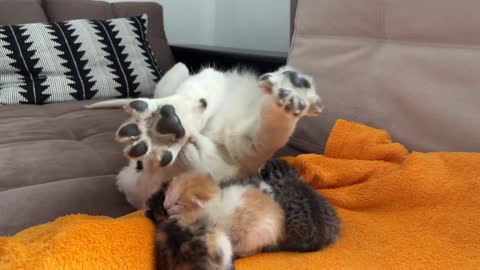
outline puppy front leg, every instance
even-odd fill
[[[266,96],[263,100],[256,118],[252,120],[241,129],[244,136],[231,136],[228,138],[227,145],[229,152],[236,161],[240,163],[243,170],[242,175],[248,175],[256,173],[261,166],[266,161],[278,150],[287,143],[289,138],[293,132],[298,121],[298,117],[285,113],[270,96]]]

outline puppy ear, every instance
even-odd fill
[[[196,196],[193,196],[192,201],[192,202],[200,208],[204,208],[205,206],[205,202],[201,200]]]
[[[259,81],[259,87],[264,91],[269,94],[272,93],[273,82],[272,81],[272,75],[268,73],[265,74],[260,76]]]
[[[307,113],[308,116],[316,116],[320,114],[323,111],[324,107],[320,99],[317,99],[316,101],[309,106]]]

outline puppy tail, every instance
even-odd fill
[[[113,99],[115,100],[110,100],[98,102],[91,104],[85,106],[86,109],[93,109],[112,108],[121,108],[131,102],[134,99]]]

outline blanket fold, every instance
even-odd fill
[[[342,229],[339,241],[333,246],[319,252],[298,254],[285,252],[264,254],[237,260],[235,269],[389,269],[393,268],[412,269],[465,269],[480,268],[480,157],[479,153],[411,153],[399,143],[392,142],[387,132],[355,123],[339,120],[336,124],[328,141],[325,155],[307,154],[285,159],[301,173],[303,179],[328,198],[337,209],[342,221]],[[0,269],[153,269],[153,225],[139,212],[117,219],[79,215],[66,216],[49,223],[31,228],[11,237],[0,238]]]

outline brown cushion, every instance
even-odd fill
[[[289,58],[289,63],[315,76],[318,91],[324,100],[326,110],[319,118],[302,120],[291,142],[292,146],[306,152],[321,152],[334,122],[339,118],[356,121],[388,131],[394,139],[403,143],[412,150],[427,151],[480,151],[480,53],[480,17],[475,14],[480,8],[480,1],[464,1],[460,4],[449,0],[402,1],[332,0],[303,0],[298,3],[295,34]]]
[[[0,107],[0,214],[0,234],[9,233],[25,227],[44,222],[64,214],[81,212],[90,214],[119,215],[132,210],[114,186],[114,176],[127,162],[121,153],[121,146],[112,139],[117,128],[128,117],[120,110],[86,110],[82,108],[87,102],[66,102],[40,106],[36,105],[13,105]]]
[[[174,61],[172,53],[168,44],[164,30],[163,17],[163,11],[162,6],[157,3],[151,2],[130,2],[110,3],[103,1],[73,0],[45,0],[45,8],[51,22],[52,21],[62,21],[76,19],[104,19],[126,17],[147,14],[149,19],[147,38],[156,57],[159,65],[163,72],[167,70],[173,65]]]
[[[0,0],[0,25],[19,24],[24,23],[45,22],[48,20],[46,15],[43,10],[41,4],[42,0]]]

